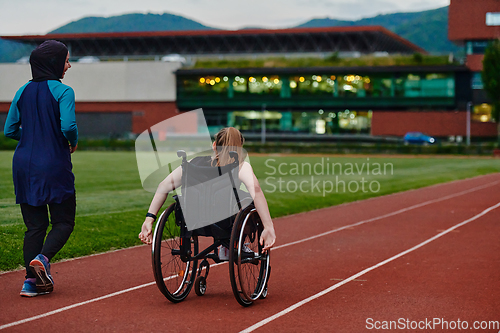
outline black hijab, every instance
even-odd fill
[[[41,44],[31,53],[30,60],[31,69],[33,78],[32,81],[39,82],[49,80],[60,80],[63,74],[68,50],[64,43],[53,40],[47,40]]]

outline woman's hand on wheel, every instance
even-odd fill
[[[263,251],[267,251],[269,249],[274,245],[276,237],[275,233],[274,228],[264,228],[260,238],[260,244],[263,245]]]
[[[152,244],[152,221],[148,221],[149,219],[153,220],[151,218],[147,218],[144,222],[142,226],[141,231],[139,234],[139,238],[143,243],[148,245]]]

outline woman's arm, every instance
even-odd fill
[[[264,230],[261,236],[260,243],[264,246],[263,250],[270,249],[274,245],[276,237],[272,220],[269,211],[266,199],[258,181],[250,164],[245,161],[239,172],[239,178],[245,185],[254,201],[254,204],[264,226]]]
[[[21,115],[17,105],[22,93],[26,87],[30,83],[28,82],[16,92],[15,96],[11,104],[4,126],[4,135],[9,138],[19,141],[21,137],[22,132],[21,125]]]
[[[8,113],[6,121],[4,127],[4,135],[9,138],[19,141],[21,137],[22,130],[20,127],[21,123],[20,114],[19,110],[17,106],[17,101],[13,101],[11,105]]]
[[[63,134],[70,143],[72,152],[75,152],[78,142],[78,130],[76,122],[75,109],[75,96],[74,92],[72,88],[68,87],[62,94],[59,99],[60,112],[61,130]]]
[[[157,215],[160,209],[166,200],[169,192],[173,191],[173,190],[181,185],[182,177],[182,171],[181,167],[178,167],[163,180],[159,185],[150,205],[148,212]],[[146,244],[152,244],[152,226],[155,220],[151,217],[147,217],[143,223],[139,237],[142,242]]]
[[[70,144],[70,152],[72,153],[77,150],[78,140],[78,128],[76,123],[75,108],[75,94],[72,88],[55,80],[48,80],[47,82],[49,89],[55,100],[57,100],[59,104],[61,131]]]

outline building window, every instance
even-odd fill
[[[364,77],[359,75],[350,74],[346,75],[338,75],[338,95],[344,97],[359,97],[374,96],[380,93],[379,96],[385,96],[381,91],[385,90],[385,87],[380,87],[385,85],[384,84],[383,80],[379,81],[376,79],[372,79],[368,77]],[[385,83],[390,86],[390,79]],[[381,85],[377,85],[378,82]],[[377,89],[380,88],[380,91]]]
[[[417,75],[409,74],[404,81],[404,97],[454,97],[455,83],[453,78],[450,74],[430,73],[429,74]]]
[[[205,114],[205,119],[210,135],[214,135],[221,129],[227,126],[228,120],[228,116],[227,112],[220,111],[210,112],[211,111],[203,113]]]
[[[500,12],[490,12],[486,13],[486,25],[489,26],[500,26]]]
[[[486,49],[489,45],[489,41],[487,40],[476,40],[474,41],[467,41],[466,44],[466,53],[467,55],[478,54],[484,54]]]
[[[279,77],[280,76],[274,75],[267,76],[251,76],[248,78],[249,92],[253,94],[279,94],[282,86],[282,82]]]
[[[227,116],[227,126],[233,126],[246,133],[260,133],[262,124],[262,116],[264,115],[266,126],[266,132],[271,133],[292,133],[315,134],[324,134],[359,133],[370,134],[372,111],[336,110],[318,109],[320,110],[294,111],[264,111],[266,112],[252,110],[246,111],[236,111],[225,113]]]
[[[467,41],[466,44],[466,54],[469,55],[473,54],[472,42],[471,41]]]
[[[473,72],[471,83],[471,88],[474,89],[483,89],[483,84],[481,74],[481,72],[475,72],[474,74]]]
[[[190,98],[202,96],[206,97],[236,99],[240,97],[246,98],[251,97],[280,99],[309,98],[323,98],[327,99],[336,98],[391,98],[398,97],[409,98],[432,97],[454,97],[455,81],[453,73],[399,74],[385,74],[364,75],[359,73],[341,74],[324,74],[288,76],[269,75],[231,76],[217,75],[189,76],[178,78],[178,95],[182,98]]]
[[[210,75],[199,77],[189,77],[183,78],[180,82],[179,90],[185,95],[197,96],[198,95],[215,95],[223,93],[227,94],[228,88],[229,86],[228,77],[216,76]]]
[[[473,108],[472,120],[478,122],[488,122],[492,121],[492,107],[490,104],[484,103],[479,105],[475,105]]]
[[[313,94],[318,95],[332,95],[334,91],[336,83],[335,84],[336,76],[334,75],[300,75],[300,76],[289,77],[289,85],[292,95],[308,95]]]
[[[251,110],[247,111],[236,111],[228,113],[228,125],[236,128],[243,132],[251,133],[252,132],[260,133],[262,126],[262,117],[264,116],[265,125],[266,127],[266,132],[272,133],[275,132],[279,132],[283,130],[283,122],[284,118],[282,113],[277,111],[260,111]]]

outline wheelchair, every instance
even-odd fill
[[[238,181],[238,156],[236,152],[229,152],[234,162],[226,166],[218,167],[197,166],[187,161],[185,151],[178,151],[177,155],[182,158],[182,179],[181,196],[174,195],[175,202],[165,209],[159,218],[154,231],[152,250],[152,261],[155,280],[158,288],[169,301],[176,303],[183,301],[194,287],[197,296],[203,296],[207,289],[207,280],[210,269],[209,259],[218,264],[224,262],[219,258],[218,247],[224,245],[229,248],[229,263],[230,282],[234,296],[240,305],[247,307],[258,299],[266,298],[268,293],[267,283],[270,275],[270,251],[263,252],[259,241],[263,229],[263,225],[250,196],[235,185]],[[226,197],[229,197],[228,211],[231,217],[218,222],[198,227],[197,221],[204,219],[203,213],[214,209],[216,201],[227,200],[221,192],[226,192]],[[199,237],[213,237],[213,244],[204,249],[199,248]],[[190,205],[196,205],[194,216],[190,216],[191,210],[181,209]],[[230,182],[231,186],[221,186],[223,180]],[[185,221],[192,221],[189,225]]]

